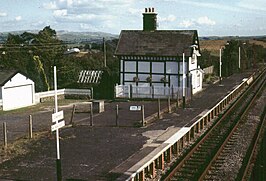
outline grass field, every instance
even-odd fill
[[[200,49],[203,50],[205,49],[211,52],[212,55],[219,56],[219,49],[227,43],[227,41],[230,41],[230,39],[224,39],[220,40],[201,40],[200,43]],[[264,46],[262,47],[266,48],[266,42],[250,39],[251,40],[248,40],[250,44],[254,44]]]

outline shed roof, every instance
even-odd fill
[[[122,30],[120,34],[120,38],[114,55],[120,56],[125,55],[130,55],[153,56],[181,56],[184,51],[186,56],[191,56],[192,50],[193,49],[189,47],[194,44],[198,45],[198,36],[196,30],[159,30],[153,31],[131,30]]]
[[[20,71],[12,70],[0,70],[0,86],[2,86],[7,82],[15,75]]]

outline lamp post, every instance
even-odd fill
[[[222,56],[221,58],[222,54],[222,49],[220,46],[220,52],[219,50],[220,55],[219,64],[219,82],[221,85],[222,76],[222,72],[221,74],[222,68]]]
[[[185,54],[183,51],[183,56],[182,69],[183,67],[182,73],[183,77],[182,75],[183,81],[182,82],[184,83],[182,84],[183,86],[182,85],[183,91],[182,90],[183,100],[183,108],[185,108]]]
[[[239,72],[241,71],[241,46],[239,46],[239,60],[238,64]],[[242,43],[242,45],[245,45],[247,43]]]
[[[222,48],[225,46],[220,46],[219,53],[219,84],[221,84],[222,76]],[[229,42],[228,42],[224,45],[229,45]]]

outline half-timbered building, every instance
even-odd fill
[[[143,30],[123,30],[121,31],[119,40],[115,54],[119,59],[120,63],[120,84],[141,87],[185,87],[189,88],[193,94],[201,90],[202,88],[202,71],[197,64],[197,57],[200,56],[199,42],[198,35],[196,30],[157,30],[156,14],[153,8],[146,8],[143,14]]]

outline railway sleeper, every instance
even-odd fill
[[[178,181],[182,180],[180,181],[190,181],[188,180],[192,178],[191,177],[182,175],[183,176],[178,176],[174,178]]]
[[[186,162],[183,167],[186,168],[191,168],[196,169],[203,164],[205,163],[203,162]]]
[[[204,158],[194,157],[190,157],[189,160],[192,160],[196,162],[204,162],[206,160],[204,156]]]
[[[189,159],[185,162],[199,163],[200,164],[204,162],[205,160],[205,159],[191,158]]]
[[[209,143],[211,144],[205,144],[200,147],[200,149],[206,149],[204,150],[208,149],[206,150],[212,149],[216,147],[218,143],[211,143],[213,144]]]

